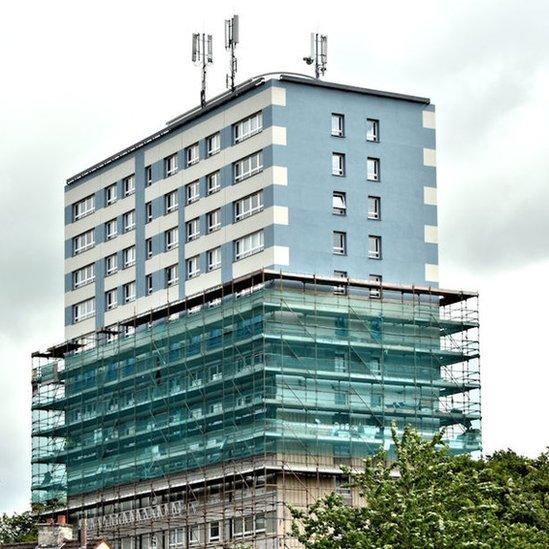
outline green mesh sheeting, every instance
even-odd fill
[[[397,292],[345,292],[271,282],[243,295],[233,295],[172,320],[137,330],[134,334],[66,357],[64,363],[35,370],[35,393],[33,399],[33,501],[43,501],[130,483],[251,456],[331,456],[342,458],[361,457],[376,451],[381,445],[391,450],[390,425],[394,421],[399,429],[410,423],[427,438],[443,426],[452,451],[459,453],[480,451],[480,414],[477,315],[468,300],[444,308],[428,293],[411,296]]]

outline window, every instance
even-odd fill
[[[234,220],[235,222],[250,216],[262,210],[263,210],[263,191],[255,193],[234,202]]]
[[[346,215],[346,194],[343,192],[339,192],[333,191],[333,202],[332,213],[335,215]]]
[[[369,157],[367,160],[367,179],[371,181],[380,181],[380,163],[379,159]]]
[[[216,154],[220,151],[220,133],[218,132],[208,137],[206,140],[207,156],[212,156]]]
[[[166,214],[171,212],[177,210],[178,206],[178,193],[177,191],[173,191],[171,192],[166,194],[164,198],[165,206],[165,212]]]
[[[165,269],[165,273],[166,287],[170,287],[178,284],[179,280],[179,270],[177,264],[170,266]]]
[[[135,246],[131,246],[123,250],[123,268],[127,268],[133,266],[135,263],[136,259],[135,250]]]
[[[197,544],[200,542],[200,532],[199,525],[197,524],[193,524],[188,526],[188,542],[190,545]]]
[[[207,233],[215,232],[217,230],[221,228],[220,209],[216,209],[206,214],[207,226]]]
[[[91,248],[95,245],[95,233],[94,228],[73,238],[73,255],[76,255],[85,251]]]
[[[333,253],[337,255],[346,255],[347,251],[346,244],[346,233],[342,232],[334,231],[333,234]]]
[[[334,293],[340,295],[346,295],[347,293],[347,286],[346,286],[342,284],[340,285],[334,286]],[[334,270],[334,277],[340,278],[344,278],[346,279],[348,275],[347,271]]]
[[[368,219],[376,220],[380,220],[380,197],[372,196],[368,196]]]
[[[241,259],[262,251],[264,247],[264,234],[262,230],[256,232],[238,239],[234,241],[234,250],[235,260]]]
[[[87,197],[80,201],[73,204],[73,222],[92,213],[95,211],[95,197],[96,196],[92,195]]]
[[[105,223],[105,236],[106,240],[110,240],[116,237],[117,235],[117,221],[118,220],[114,219]]]
[[[332,114],[331,119],[331,136],[344,137],[344,115],[340,114]]]
[[[105,274],[108,275],[115,273],[117,270],[117,253],[110,255],[105,258]]]
[[[189,146],[186,150],[186,158],[187,166],[190,166],[195,164],[198,163],[199,159],[199,145],[200,144],[196,143],[194,144]]]
[[[341,153],[332,153],[332,175],[339,176],[345,176],[345,155]]]
[[[197,180],[186,185],[185,190],[186,200],[186,204],[190,204],[200,199],[199,181]]]
[[[77,270],[73,272],[73,290],[83,286],[91,283],[95,281],[95,264],[91,264]]]
[[[175,546],[183,546],[185,542],[184,535],[184,529],[182,528],[178,528],[170,530],[169,535],[169,545],[170,547]]]
[[[232,520],[232,532],[234,537],[239,537],[251,535],[251,534],[265,531],[265,516],[261,512],[261,514],[242,516],[244,517],[234,517]]]
[[[187,279],[193,278],[199,275],[200,273],[199,260],[199,256],[195,256],[190,258],[186,262],[186,267]]]
[[[209,541],[211,542],[220,540],[220,522],[218,521],[214,521],[209,524]]]
[[[369,277],[369,281],[374,283],[379,284],[379,288],[370,288],[369,293],[369,297],[372,298],[377,299],[381,298],[381,293],[382,275],[370,274]]]
[[[207,252],[207,270],[212,271],[217,269],[221,267],[221,248],[217,247]]]
[[[124,232],[128,232],[134,229],[135,229],[135,209],[123,214],[123,224]]]
[[[344,352],[336,351],[334,357],[334,368],[335,372],[341,373],[345,373],[349,371],[349,367],[347,354]]]
[[[95,316],[95,298],[91,298],[76,304],[73,307],[73,321],[76,323],[91,317]]]
[[[136,298],[136,285],[135,281],[133,281],[123,285],[123,289],[124,303],[128,303],[134,301]]]
[[[135,179],[134,175],[131,175],[123,179],[123,182],[124,196],[128,196],[135,193]]]
[[[238,143],[262,131],[262,113],[258,112],[251,116],[236,123],[233,128],[234,142]]]
[[[234,163],[233,168],[234,178],[234,182],[238,182],[254,175],[263,169],[262,158],[262,150],[238,161]]]
[[[116,308],[118,304],[117,301],[117,288],[110,290],[105,293],[105,307],[107,311]]]
[[[216,171],[208,175],[206,178],[207,194],[212,194],[220,190],[221,187],[220,182],[220,172]]]
[[[199,218],[194,218],[196,219],[191,220],[186,223],[186,238],[187,242],[197,239],[200,235]]]
[[[148,259],[152,257],[153,255],[153,245],[152,238],[147,238],[145,241],[146,258]]]
[[[117,184],[115,183],[105,188],[105,203],[106,205],[110,205],[117,201]]]
[[[145,223],[150,223],[153,219],[153,215],[152,202],[148,202],[146,203],[145,204]]]
[[[379,121],[375,119],[367,119],[367,141],[374,142],[379,142]]]
[[[371,259],[381,259],[381,236],[369,235],[368,240],[368,257]]]
[[[146,293],[147,295],[151,295],[153,292],[153,279],[152,274],[148,274],[145,278],[146,286]]]
[[[178,169],[178,165],[177,152],[164,159],[164,174],[166,178],[176,173]]]
[[[152,185],[153,180],[152,167],[151,165],[145,167],[145,186],[147,187],[151,185]]]
[[[175,227],[165,231],[165,250],[168,251],[178,246],[178,229],[179,228]]]

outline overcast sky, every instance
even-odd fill
[[[441,287],[476,289],[481,293],[483,442],[486,453],[508,447],[533,457],[549,444],[547,393],[548,388],[549,270],[549,4],[548,0],[328,1],[214,1],[196,3],[180,0],[15,1],[0,6],[0,205],[2,210],[0,296],[0,511],[24,510],[30,500],[30,352],[63,340],[63,187],[66,178],[156,130],[170,118],[196,105],[199,95],[199,71],[190,62],[191,32],[213,32],[215,61],[210,80],[210,96],[223,91],[227,60],[223,47],[223,20],[236,12],[241,15],[241,43],[238,48],[240,80],[268,71],[311,71],[300,59],[308,53],[309,31],[329,33],[328,80],[431,97],[437,108],[438,169]]]

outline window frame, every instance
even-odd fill
[[[108,221],[104,223],[105,229],[105,240],[108,241],[112,240],[118,236],[118,222],[117,218],[115,218]],[[114,231],[109,231],[110,227],[114,227]]]
[[[368,259],[378,260],[382,260],[382,239],[380,235],[376,235],[368,234]],[[374,250],[373,251],[370,243],[375,242]]]
[[[374,274],[369,274],[368,281],[374,283],[379,284],[380,288],[369,288],[369,297],[372,299],[381,299],[382,295],[382,289],[381,287],[383,283],[383,279],[382,275]]]
[[[195,180],[185,185],[185,201],[187,205],[197,202],[200,198],[200,180]],[[197,189],[197,194],[189,195],[189,189]]]
[[[233,163],[233,185],[250,178],[263,171],[263,150],[259,150],[234,162]],[[256,159],[256,165],[253,167],[254,159]]]
[[[147,296],[152,294],[154,290],[153,283],[153,279],[152,274],[147,274],[145,277],[145,288],[146,294]]]
[[[346,173],[346,158],[344,153],[332,152],[332,165],[331,174],[336,177],[345,177]],[[336,167],[334,162],[337,157],[338,161],[338,166]]]
[[[379,182],[381,180],[380,173],[380,159],[376,157],[367,157],[367,181]],[[371,162],[374,168],[371,176],[370,169],[370,164]]]
[[[165,251],[169,251],[178,247],[179,245],[179,231],[177,226],[176,226],[169,229],[164,232],[164,237]]]
[[[108,311],[112,310],[118,307],[118,292],[117,288],[116,288],[109,290],[105,291],[105,310]],[[110,301],[110,296],[114,296],[114,300]]]
[[[174,190],[169,192],[164,195],[164,212],[166,215],[172,212],[177,210],[179,206],[178,199],[178,190]]]
[[[123,285],[123,300],[124,304],[130,303],[136,300],[136,283],[135,281],[131,281],[124,284]],[[133,289],[133,294],[129,293],[129,289]]]
[[[244,118],[233,124],[233,129],[232,133],[233,137],[233,144],[237,144],[242,142],[263,131],[263,115],[262,111],[258,111]],[[258,120],[255,128],[253,123],[254,119]]]
[[[123,230],[124,234],[130,232],[136,228],[136,220],[135,209],[123,213]],[[131,220],[131,223],[128,223],[128,220]]]
[[[331,136],[341,138],[345,137],[345,115],[340,113],[331,113]],[[335,128],[334,124],[334,120],[338,120],[337,128]]]
[[[95,198],[95,194],[92,194],[76,202],[72,205],[73,222],[77,221],[95,212],[96,208],[95,207],[96,203]],[[81,208],[84,208],[81,212]]]
[[[147,165],[149,166],[145,166],[144,171],[145,187],[148,187],[152,185],[153,181],[153,176],[152,165]]]
[[[177,152],[164,158],[164,179],[172,176],[178,172],[178,157]]]
[[[347,209],[346,192],[340,191],[333,191],[332,196],[332,214],[339,216],[347,216]],[[336,206],[335,199],[339,197],[341,199],[343,206]]]
[[[79,268],[72,272],[72,289],[74,290],[95,282],[96,275],[95,270],[95,263],[91,263]],[[81,280],[77,280],[81,276],[78,276],[82,273],[86,276]]]
[[[122,181],[123,189],[123,196],[126,197],[130,196],[134,194],[135,194],[135,174],[131,174],[131,175],[124,177]]]
[[[206,138],[206,152],[208,158],[217,154],[221,151],[221,137],[220,132],[216,132]],[[210,146],[217,141],[217,145],[213,148]]]
[[[92,297],[77,303],[72,306],[72,313],[73,323],[78,323],[87,319],[94,317],[96,314],[96,302],[95,297]],[[82,314],[76,314],[80,307],[82,307],[87,304],[91,304],[90,309],[86,311]]]
[[[122,250],[122,257],[123,259],[122,264],[122,268],[125,269],[132,267],[136,264],[136,249],[135,244],[127,247]]]
[[[190,242],[196,240],[200,237],[200,219],[201,218],[197,217],[190,220],[185,223],[185,234],[186,242]],[[189,227],[195,227],[197,231],[190,233],[189,231]]]
[[[210,234],[217,231],[221,229],[221,211],[220,207],[210,211],[206,213],[206,234]],[[216,223],[212,224],[210,223],[213,218],[216,218]]]
[[[234,260],[235,262],[250,256],[254,255],[263,251],[265,246],[264,239],[264,229],[259,230],[254,232],[243,236],[233,241],[233,248]],[[249,239],[250,243],[249,249],[239,252],[238,248],[248,241],[245,239]],[[255,246],[253,240],[255,236],[258,236],[259,240],[258,244]]]
[[[211,173],[206,176],[206,194],[209,195],[213,194],[220,191],[221,190],[220,171],[218,170],[216,171]],[[216,182],[216,186],[211,188],[210,184],[211,180],[215,175]]]
[[[77,235],[72,239],[73,249],[73,256],[79,255],[90,249],[92,249],[95,245],[95,229],[93,228]],[[84,237],[91,236],[88,243],[87,241],[82,247],[77,247],[76,245],[80,239],[89,240]]]
[[[150,237],[145,239],[145,255],[146,259],[149,259],[153,257],[153,241],[152,237]]]
[[[347,245],[348,247],[347,238],[347,233],[343,231],[333,231],[332,250],[333,255],[339,255],[343,256],[347,255]],[[336,234],[340,239],[340,246],[336,246],[336,241],[335,243]]]
[[[117,272],[118,270],[118,257],[117,253],[113,253],[106,256],[105,257],[105,276],[108,276],[113,274]],[[110,270],[108,266],[111,259],[114,260],[114,266]]]
[[[219,245],[218,247],[211,249],[206,252],[207,266],[207,272],[211,272],[220,268],[221,268],[221,248]],[[218,257],[218,262],[214,263],[213,264],[211,260],[215,251]]]
[[[105,194],[105,205],[108,206],[114,204],[118,199],[118,187],[117,183],[114,183],[104,188]]]
[[[178,263],[165,267],[165,287],[168,288],[175,286],[179,284],[179,267]]]
[[[367,118],[366,138],[367,142],[379,143],[380,140],[379,131],[380,126],[379,119]],[[369,126],[370,121],[372,123],[373,129],[373,133],[371,134],[370,135]],[[369,138],[372,134],[373,138]]]
[[[263,193],[263,189],[262,189],[239,199],[233,201],[233,219],[235,223],[252,216],[264,210]],[[254,200],[256,197],[258,203],[254,206]],[[237,208],[241,208],[241,212],[237,213]],[[245,206],[249,206],[249,209],[245,209]]]
[[[145,203],[145,224],[147,224],[153,221],[153,212],[152,201],[150,201]]]
[[[186,166],[188,167],[192,166],[196,164],[200,161],[200,153],[199,142],[196,142],[186,147],[185,152]],[[192,154],[196,152],[196,155]]]
[[[190,280],[197,277],[201,274],[200,269],[200,255],[194,255],[194,256],[187,258],[185,263],[186,269],[186,280]],[[190,271],[190,266],[196,263],[196,269]]]
[[[377,221],[381,220],[381,197],[373,195],[368,195],[367,219],[372,220],[377,220]],[[374,205],[374,209],[371,209],[371,201]]]

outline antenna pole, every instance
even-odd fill
[[[304,57],[303,60],[309,65],[315,64],[315,78],[318,79],[325,74],[327,66],[327,35],[323,35],[318,33],[311,33],[311,52],[309,57]]]
[[[193,33],[192,52],[192,61],[196,64],[201,64],[201,89],[200,98],[201,106],[204,107],[206,103],[206,84],[207,66],[213,62],[212,39],[212,35],[208,35],[204,33]]]
[[[235,48],[239,41],[239,15],[235,15],[230,19],[225,21],[225,47],[230,53],[230,72],[226,76],[226,86],[234,92],[235,86],[235,77],[237,70],[237,61],[235,53]]]

